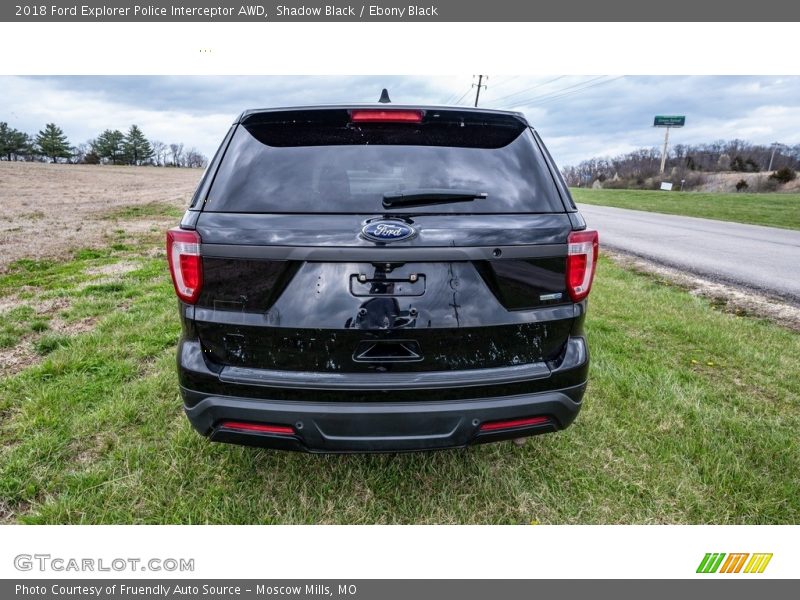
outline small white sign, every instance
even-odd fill
[[[669,182],[662,182],[660,185],[660,189],[666,191],[671,191],[673,187],[673,184]]]

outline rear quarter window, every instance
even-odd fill
[[[516,118],[449,112],[427,113],[423,123],[350,124],[347,110],[294,113],[271,113],[262,118],[253,117],[237,127],[218,169],[204,207],[205,211],[255,213],[401,213],[428,214],[467,213],[541,213],[564,212],[564,207],[543,156],[529,128]],[[488,194],[485,199],[417,207],[382,207],[383,195],[421,189],[468,189]]]

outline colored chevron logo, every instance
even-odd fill
[[[706,553],[696,570],[697,573],[763,573],[773,556],[773,553],[732,553],[728,554],[724,553]]]

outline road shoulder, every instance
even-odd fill
[[[781,300],[740,287],[719,282],[676,268],[670,267],[623,251],[603,249],[603,254],[620,266],[640,273],[644,273],[687,290],[690,294],[710,299],[718,309],[740,316],[752,316],[764,318],[795,331],[800,331],[800,307],[789,304]]]

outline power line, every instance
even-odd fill
[[[554,82],[565,77],[563,75],[538,84],[519,90],[518,91],[499,98],[493,99],[493,102],[498,102],[503,100],[544,86]]]
[[[447,97],[446,102],[445,100],[444,104],[452,104],[454,100],[459,97],[459,92],[455,91]],[[470,86],[467,91],[467,93],[472,90],[472,86]]]
[[[469,94],[470,94],[472,90],[472,86],[470,86],[470,88],[453,104],[457,105]]]
[[[501,87],[521,77],[521,75],[511,76],[510,78],[501,80],[499,83],[494,83],[492,88],[496,90],[499,87]]]
[[[447,97],[447,99],[442,103],[445,105],[451,104],[452,102],[456,97],[458,93],[459,92],[455,92],[451,94]]]
[[[554,96],[546,98],[533,102],[533,104],[539,104],[544,103],[560,98],[574,94],[579,93],[587,89],[602,85],[616,81],[625,77],[626,76],[619,76],[603,81],[598,82],[575,90]]]
[[[543,103],[580,92],[586,89],[614,81],[623,77],[621,76],[603,81],[597,81],[608,77],[604,75],[596,77],[541,95],[537,95],[520,100],[515,101],[514,105],[508,105],[503,108],[510,108],[513,106],[527,105]]]
[[[445,105],[449,105],[458,104],[462,100],[470,93],[472,89],[472,84],[460,97],[458,91],[448,96],[446,100],[442,103]]]
[[[586,80],[548,92],[531,96],[522,100],[516,100],[514,101],[517,105],[530,103],[531,101],[549,97],[584,85],[596,81],[605,77],[607,77],[603,75]]]

